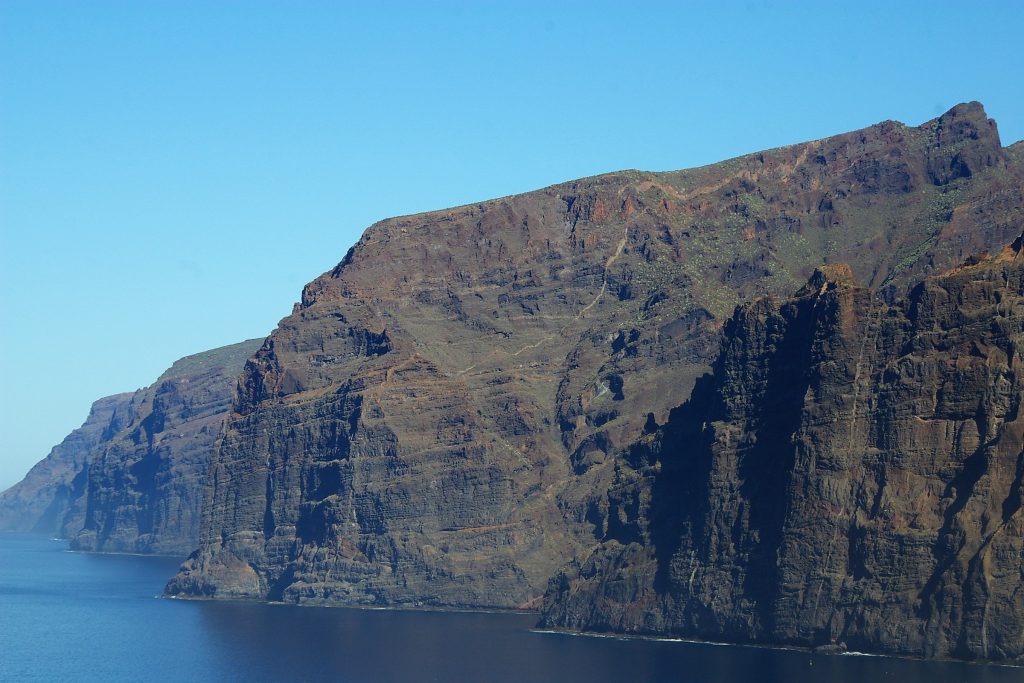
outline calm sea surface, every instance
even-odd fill
[[[241,603],[193,602],[157,598],[165,581],[177,569],[177,560],[68,553],[65,543],[32,536],[0,534],[0,681],[336,681],[340,683],[444,681],[594,683],[598,681],[777,682],[826,681],[836,683],[891,680],[908,683],[1024,681],[1024,669],[955,663],[925,662],[877,657],[812,655],[805,652],[675,642],[582,637],[531,631],[532,615],[309,608]]]

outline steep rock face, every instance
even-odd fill
[[[244,363],[261,345],[263,340],[254,339],[180,359],[149,387],[131,397],[130,418],[87,462],[84,514],[80,528],[72,538],[72,549],[96,551],[187,555],[198,543],[201,505],[211,451],[231,403],[233,390]]]
[[[129,419],[132,393],[124,393],[100,399],[93,404],[88,417],[81,427],[73,431],[41,461],[33,467],[23,480],[0,494],[0,530],[40,533],[68,537],[75,534],[82,526],[84,511],[81,501],[86,487],[86,465],[92,455],[120,431],[123,424]]]
[[[88,419],[30,471],[23,481],[0,494],[0,529],[54,534],[71,539],[72,549],[185,555],[197,546],[199,514],[212,447],[229,407],[236,380],[247,358],[259,348],[263,340],[251,340],[180,359],[149,388],[105,398],[94,403]]]
[[[766,299],[740,307],[727,327],[715,372],[699,382],[689,402],[673,412],[667,424],[635,445],[625,456],[643,474],[621,477],[611,496],[623,513],[588,560],[567,569],[553,581],[545,603],[544,624],[569,628],[686,635],[715,639],[809,645],[838,644],[852,649],[930,656],[1003,659],[1024,657],[1024,409],[1024,235],[998,255],[923,281],[904,300],[889,306],[873,290],[854,286],[849,270],[819,271],[794,300]]]
[[[890,121],[857,132],[676,173],[627,172],[596,177],[477,205],[385,221],[372,227],[336,268],[306,286],[300,302],[244,370],[239,395],[211,468],[200,548],[167,587],[173,595],[265,597],[295,601],[513,607],[536,604],[553,572],[571,557],[586,556],[619,515],[607,491],[633,468],[615,453],[665,417],[714,361],[722,321],[738,302],[767,294],[792,292],[822,261],[849,260],[857,277],[893,297],[923,275],[1011,240],[1023,213],[1021,167],[1001,148],[994,125],[975,102],[914,129]]]

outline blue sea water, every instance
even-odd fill
[[[601,681],[714,683],[727,681],[795,683],[817,681],[848,683],[864,681],[1004,683],[1024,681],[1024,669],[961,663],[920,661],[881,657],[814,655],[801,651],[650,640],[587,637],[535,632],[533,615],[509,614],[313,608],[234,602],[196,602],[158,598],[165,581],[177,569],[177,559],[71,553],[63,542],[28,535],[0,534],[0,681],[331,681],[346,683],[442,681],[596,683]]]

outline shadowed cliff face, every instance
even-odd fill
[[[186,555],[198,542],[199,514],[211,449],[230,404],[236,378],[246,359],[259,348],[262,340],[252,340],[180,359],[151,386],[131,394],[123,394],[97,401],[84,425],[70,435],[27,475],[25,480],[0,495],[0,524],[4,529],[53,533],[70,538],[73,549]]]
[[[1012,240],[1022,214],[1020,167],[1000,146],[995,127],[977,104],[968,104],[916,129],[890,121],[861,131],[674,173],[623,172],[470,206],[384,221],[372,227],[336,268],[307,285],[297,306],[244,369],[236,404],[212,463],[200,548],[167,587],[172,594],[257,597],[314,602],[516,607],[535,604],[553,572],[569,559],[588,556],[595,542],[612,531],[629,534],[629,512],[610,491],[642,475],[617,453],[683,401],[716,356],[722,323],[737,303],[767,294],[791,294],[822,262],[849,261],[856,277],[892,298],[925,275]]]
[[[726,329],[719,361],[686,405],[673,412],[666,425],[634,446],[629,455],[648,469],[618,496],[644,503],[629,520],[636,530],[634,538],[612,533],[584,564],[568,568],[553,582],[545,603],[545,624],[572,628],[680,634],[716,639],[810,645],[839,644],[852,649],[932,656],[1003,659],[1024,656],[1024,519],[1020,510],[1024,469],[1024,259],[1022,237],[1000,254],[923,281],[903,300],[888,306],[873,290],[854,286],[847,271],[818,272],[793,300],[766,299],[738,308]]]
[[[81,529],[72,539],[72,549],[113,552],[132,552],[186,555],[198,542],[201,503],[212,449],[231,404],[233,388],[246,360],[261,347],[261,341],[255,339],[180,359],[154,383],[133,397],[133,418],[89,461],[84,521]]]

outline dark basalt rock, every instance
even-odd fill
[[[633,446],[633,460],[647,465],[645,473],[612,493],[613,506],[625,508],[617,528],[609,527],[597,551],[553,580],[545,600],[543,624],[567,628],[681,635],[739,642],[767,642],[939,657],[1020,659],[1024,653],[1024,516],[1020,510],[1024,473],[1024,235],[997,255],[923,281],[903,300],[889,306],[872,290],[853,285],[847,270],[817,271],[794,300],[765,299],[739,307],[727,327],[715,369],[660,430]]]
[[[198,544],[199,514],[211,450],[230,404],[235,381],[246,359],[259,348],[262,340],[252,340],[180,359],[151,386],[131,394],[122,394],[97,401],[84,425],[73,432],[18,484],[0,495],[0,529],[57,534],[71,539],[71,547],[81,550],[185,555]]]
[[[185,555],[198,544],[201,505],[211,451],[232,401],[233,389],[246,360],[260,348],[262,340],[255,339],[180,359],[149,388],[139,391],[133,399],[134,417],[89,463],[84,524],[72,540],[72,549],[113,552],[132,552]]]
[[[1024,208],[1021,163],[1001,147],[994,124],[977,104],[967,104],[915,129],[890,121],[853,133],[757,154],[698,169],[669,173],[624,172],[595,177],[489,202],[381,222],[369,229],[338,266],[305,287],[300,302],[247,365],[208,478],[201,545],[168,586],[170,594],[283,599],[303,603],[513,607],[536,604],[552,575],[567,562],[590,563],[596,536],[631,544],[645,533],[639,514],[659,491],[644,484],[660,460],[628,445],[652,435],[716,360],[723,324],[737,304],[768,295],[789,296],[823,263],[848,262],[851,276],[893,301],[927,275],[947,270],[974,253],[997,250],[1019,234]],[[777,514],[766,501],[758,520],[768,534]],[[733,482],[763,489],[761,501],[778,482],[750,479]],[[631,596],[642,578],[627,575],[615,590]],[[764,448],[786,435],[782,423],[763,435]],[[651,631],[668,621],[652,611]],[[788,385],[785,400],[803,400]],[[754,619],[738,610],[729,621]],[[758,568],[769,562],[751,551]]]

